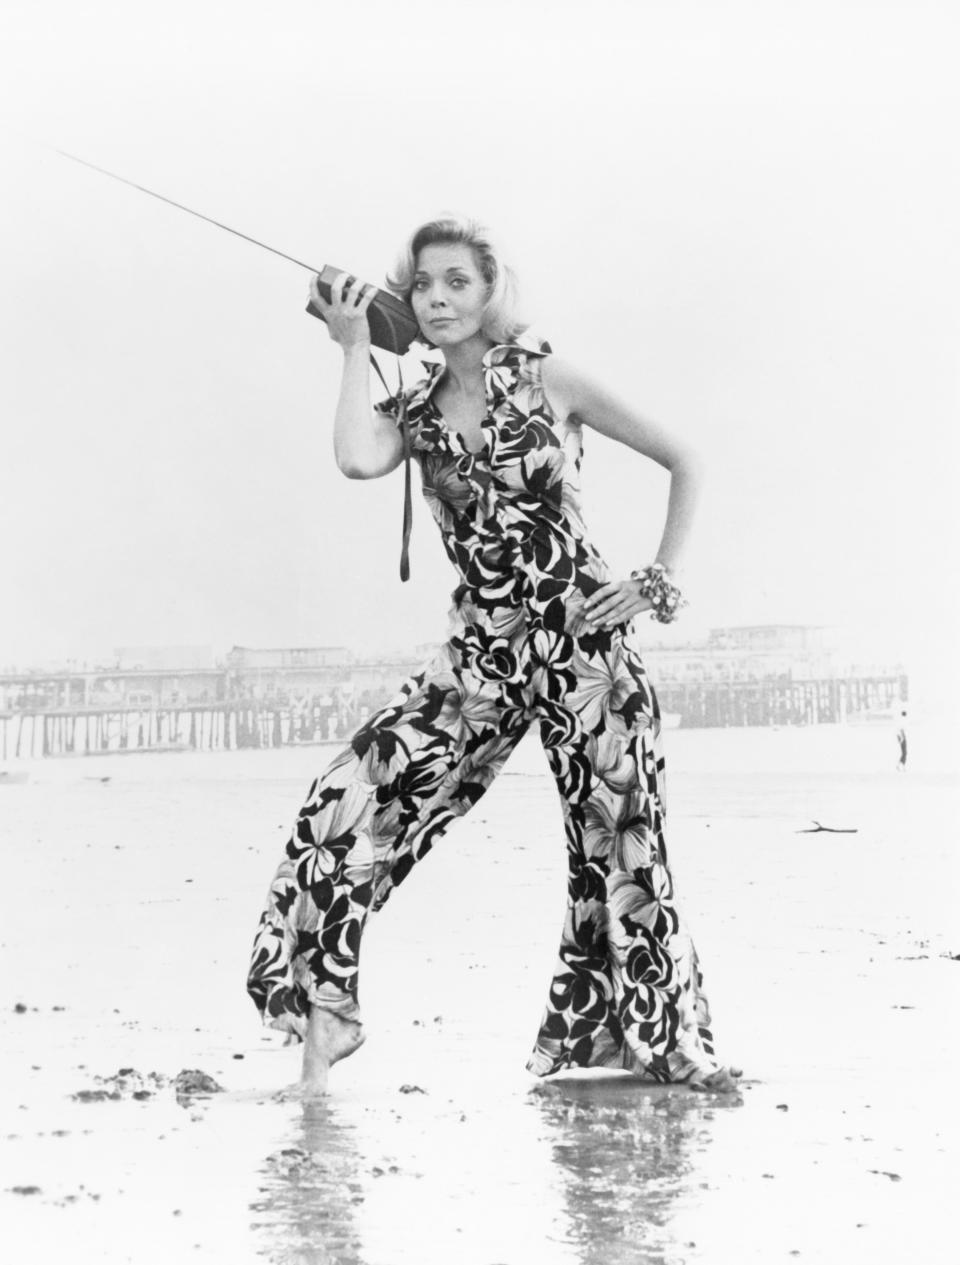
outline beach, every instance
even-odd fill
[[[942,732],[913,725],[908,768],[897,773],[894,735],[887,725],[667,732],[668,843],[677,889],[701,956],[719,1056],[745,1072],[736,1099],[646,1086],[622,1074],[578,1074],[537,1083],[525,1070],[552,974],[566,896],[561,808],[535,739],[526,740],[486,797],[438,845],[367,925],[360,974],[367,1044],[332,1072],[330,1097],[308,1106],[276,1094],[299,1075],[299,1051],[262,1026],[244,990],[248,952],[268,883],[308,784],[336,747],[50,759],[6,765],[29,777],[0,787],[0,839],[5,860],[0,1007],[4,1061],[0,1191],[7,1260],[33,1262],[257,1262],[312,1265],[674,1265],[697,1262],[952,1262],[957,1253],[950,1209],[957,1182],[952,1074],[960,951],[957,910],[959,782]],[[174,1080],[184,1070],[205,1073],[206,1093]]]

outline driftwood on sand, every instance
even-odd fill
[[[819,832],[842,833],[857,833],[859,828],[837,828],[820,824],[816,819],[813,819],[813,826],[796,831],[795,833],[814,833]]]

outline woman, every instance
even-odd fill
[[[310,294],[345,356],[334,434],[336,463],[350,478],[377,478],[392,472],[404,457],[398,416],[404,404],[414,453],[420,464],[424,492],[458,576],[449,639],[431,663],[361,729],[311,788],[270,891],[257,935],[248,987],[266,1022],[305,1040],[302,1092],[324,1093],[329,1067],[363,1041],[357,1001],[357,958],[363,923],[453,821],[479,799],[529,725],[536,720],[562,798],[570,863],[568,907],[557,969],[529,1069],[541,1077],[573,1065],[627,1068],[648,1079],[730,1092],[734,1078],[714,1058],[696,954],[675,908],[663,837],[664,808],[657,705],[630,632],[630,621],[646,609],[671,619],[680,595],[668,579],[688,535],[697,484],[696,463],[683,445],[553,356],[520,346],[513,277],[480,227],[469,221],[442,218],[416,230],[389,286],[412,305],[425,341],[441,351],[442,362],[402,397],[370,407],[368,307],[375,293],[339,277],[326,303],[313,282]],[[616,581],[587,539],[580,512],[579,477],[582,427],[595,429],[671,470],[666,525],[653,567]]]

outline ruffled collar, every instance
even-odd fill
[[[487,395],[493,407],[500,403],[509,391],[512,384],[512,375],[528,357],[544,357],[550,353],[540,348],[534,348],[513,342],[496,345],[488,350],[482,358],[485,384]],[[408,399],[408,416],[411,421],[418,420],[428,403],[432,403],[432,397],[441,379],[445,366],[443,361],[422,361],[427,375],[413,389]],[[435,404],[431,411],[438,414]]]
[[[508,403],[527,362],[532,358],[541,358],[551,353],[541,348],[535,348],[515,342],[495,345],[484,354],[482,361],[487,413],[481,425],[484,441],[479,451],[468,448],[459,433],[447,423],[433,398],[446,366],[443,361],[422,361],[427,374],[410,391],[407,397],[407,415],[414,447],[421,450],[441,450],[457,459],[462,471],[475,468],[477,460],[484,462],[493,459],[497,447],[496,420],[504,405]]]

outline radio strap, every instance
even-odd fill
[[[409,581],[410,575],[409,545],[412,528],[411,457],[411,448],[409,426],[407,414],[407,401],[405,396],[401,360],[397,355],[398,389],[395,396],[398,406],[397,420],[400,426],[403,448],[404,474],[404,493],[400,566],[400,577],[403,582]],[[371,353],[370,360],[380,380],[388,394],[393,395],[375,358]]]

